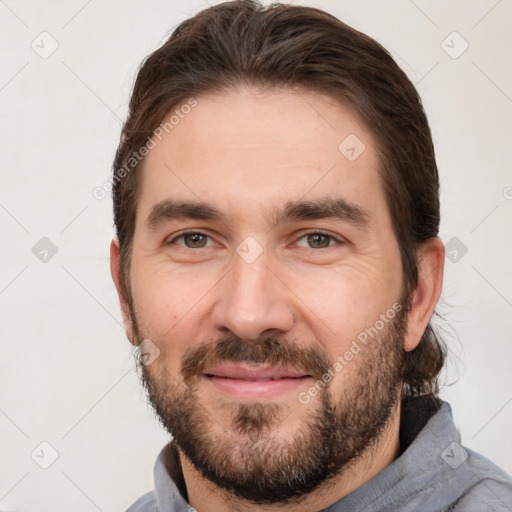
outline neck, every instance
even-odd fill
[[[264,511],[297,512],[307,510],[315,511],[324,509],[337,502],[370,480],[394,461],[399,452],[400,402],[398,402],[390,417],[385,429],[377,441],[370,446],[366,451],[339,474],[333,477],[316,489],[296,502],[284,504],[282,503],[264,505]],[[219,511],[242,512],[254,512],[263,510],[262,505],[251,503],[219,488],[207,480],[197,471],[186,457],[179,451],[180,460],[187,489],[189,504],[199,512],[215,512]]]

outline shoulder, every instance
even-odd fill
[[[157,507],[157,502],[156,497],[154,491],[151,491],[140,498],[132,505],[125,512],[157,512],[158,508]]]
[[[512,477],[502,470],[492,462],[485,457],[466,448],[468,454],[466,472],[471,474],[471,482],[450,509],[452,512],[466,512],[477,510],[483,512],[487,511],[492,512],[508,511],[512,510]]]

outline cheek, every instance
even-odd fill
[[[157,326],[161,325],[168,328],[180,320],[199,298],[204,291],[203,286],[199,287],[193,273],[174,268],[164,258],[158,257],[142,258],[138,265],[134,264],[131,276],[133,298],[139,315],[144,320],[151,321],[151,325]]]
[[[373,325],[378,318],[390,308],[397,297],[399,287],[391,287],[382,281],[380,272],[369,265],[365,267],[360,266],[341,265],[336,268],[326,268],[308,269],[309,280],[297,279],[296,293],[303,305],[302,310],[320,330],[316,334],[319,340],[326,339],[325,348],[330,354],[333,350],[338,352],[346,350],[346,346],[364,329]]]
[[[168,265],[155,262],[147,265],[140,265],[132,275],[132,290],[137,318],[142,335],[148,338],[157,344],[165,360],[169,362],[174,366],[173,361],[180,360],[184,353],[198,339],[201,335],[201,325],[200,316],[205,314],[204,309],[208,302],[208,297],[204,295],[215,285],[216,280],[210,275],[171,270]]]
[[[179,293],[176,287],[171,286],[170,279],[152,271],[145,272],[143,268],[134,273],[132,283],[132,291],[138,320],[146,329],[150,328],[154,336],[159,330],[168,329],[177,322],[183,312],[180,309]]]

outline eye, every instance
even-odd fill
[[[330,247],[336,244],[341,242],[331,235],[327,233],[321,232],[311,232],[301,237],[297,243],[298,246],[314,249],[322,249]],[[303,239],[306,243],[300,243]]]
[[[178,245],[193,249],[203,248],[208,246],[212,246],[213,242],[210,237],[202,233],[198,232],[187,232],[180,235],[174,238],[167,243],[171,244],[174,243]]]

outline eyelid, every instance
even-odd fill
[[[338,245],[347,243],[347,241],[343,236],[333,234],[330,232],[319,229],[310,229],[312,230],[303,231],[300,236],[296,238],[296,244],[300,240],[309,235],[313,234],[317,234],[327,236],[336,241],[337,243],[333,245],[329,245],[328,247],[324,248],[325,249],[332,247],[334,247],[334,245]],[[308,248],[318,251],[319,249]]]
[[[188,229],[190,230],[185,230],[172,235],[172,239],[166,238],[165,243],[166,245],[176,243],[176,239],[177,240],[187,235],[196,234],[202,235],[207,238],[216,243],[212,236],[200,230]],[[175,244],[189,249],[186,245],[179,244]],[[211,247],[210,245],[205,247]]]
[[[317,234],[327,236],[334,240],[336,244],[327,246],[327,248],[342,244],[347,243],[347,240],[339,235],[335,235],[330,232],[319,229],[309,229],[311,230],[302,231],[300,235],[296,238],[295,243],[307,236],[313,234]],[[201,230],[197,230],[189,229],[177,233],[173,235],[171,239],[166,239],[165,243],[168,244],[176,243],[176,239],[177,240],[187,235],[194,234],[199,234],[206,237],[212,241],[216,243],[213,237]],[[179,244],[175,244],[183,247],[187,247],[185,245]],[[210,245],[205,247],[211,247]]]

